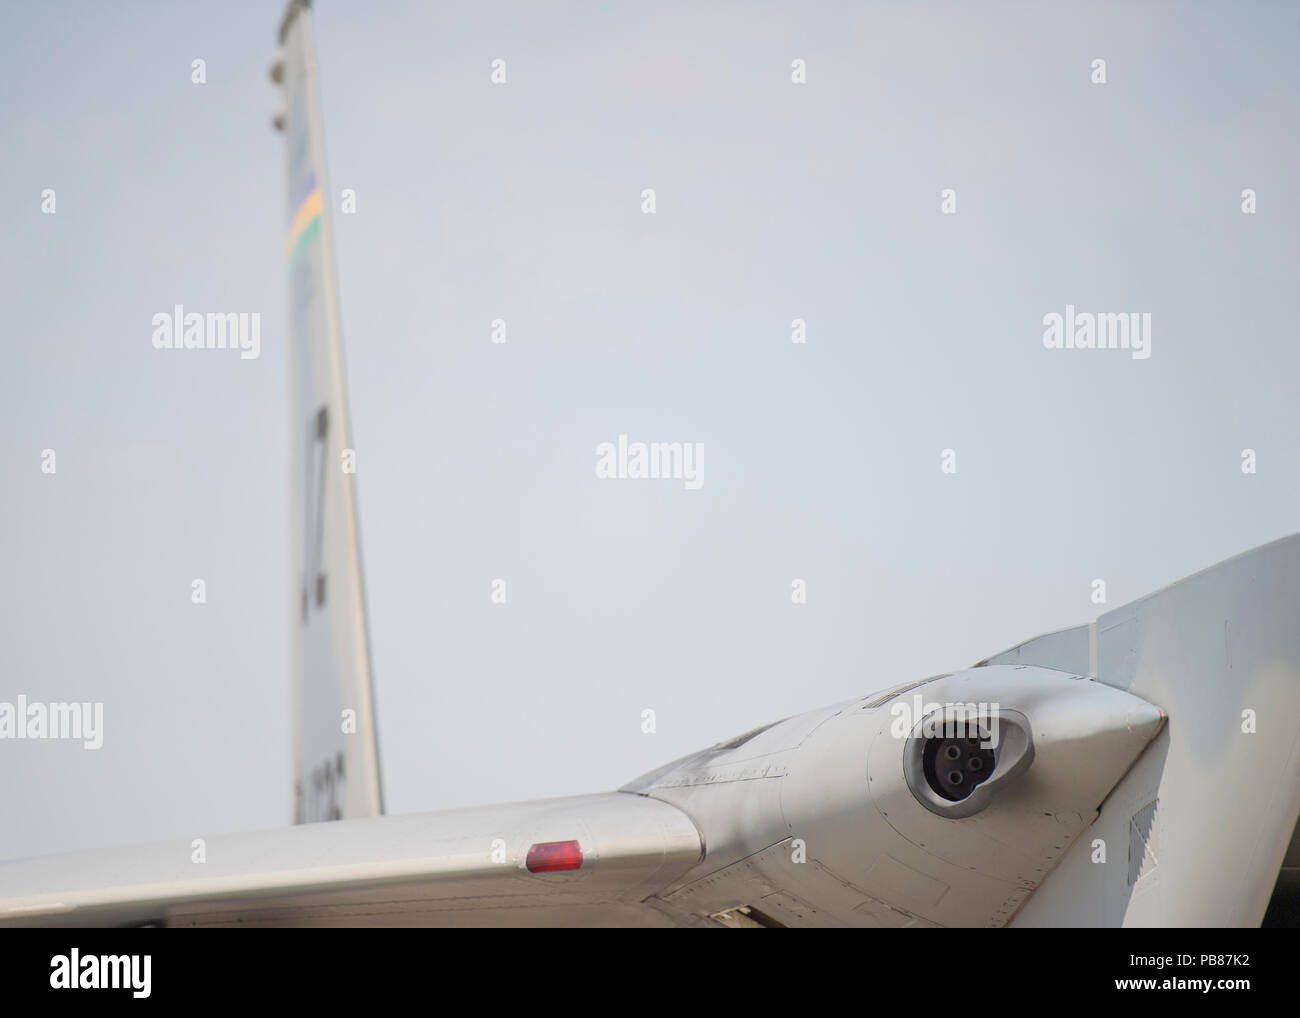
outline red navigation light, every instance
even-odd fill
[[[583,857],[579,842],[575,840],[534,844],[529,848],[526,858],[526,869],[534,873],[576,870],[582,866]]]

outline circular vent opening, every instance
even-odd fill
[[[922,756],[924,774],[928,785],[937,794],[948,801],[959,802],[969,797],[976,787],[991,776],[995,768],[995,756],[992,749],[984,748],[977,725],[966,725],[960,727],[949,736],[925,739]]]

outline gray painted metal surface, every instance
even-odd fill
[[[1261,923],[1300,815],[1300,536],[1292,536],[1236,557],[1100,617],[1093,627],[1097,679],[1164,707],[1170,723],[1107,800],[1097,820],[1016,920],[1023,925],[1252,926]],[[1107,863],[1092,862],[1097,840],[1105,844]]]
[[[778,925],[783,926],[1256,925],[1264,914],[1300,812],[1300,628],[1296,624],[1300,547],[1299,536],[1270,544],[1103,616],[1088,634],[1097,677],[1038,664],[990,663],[792,717],[685,757],[604,795],[405,817],[381,817],[211,840],[207,864],[193,864],[189,844],[0,865],[0,920],[8,924],[167,921],[175,923],[402,923],[440,925]],[[944,716],[951,704],[982,704],[1024,716],[1033,759],[970,817],[940,816],[918,799],[905,774],[906,749],[925,719]],[[573,839],[583,845],[583,867],[572,873],[529,873],[518,865],[532,843]],[[1078,637],[1022,644],[1043,661],[1054,647],[1078,664]],[[491,861],[497,838],[507,846],[507,862]]]
[[[299,826],[275,831],[209,838],[204,847],[204,861],[197,863],[193,843],[177,842],[0,864],[0,923],[7,925],[116,925],[164,922],[173,925],[466,925],[508,923],[665,925],[668,921],[641,902],[700,859],[703,848],[694,826],[678,810],[654,800],[615,792],[536,802]],[[524,867],[531,844],[578,840],[583,856],[581,870],[533,874]]]

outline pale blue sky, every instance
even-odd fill
[[[769,720],[973,661],[1041,632],[1091,619],[1090,581],[1106,578],[1111,607],[1299,527],[1296,288],[1300,8],[1295,4],[618,4],[347,4],[322,0],[315,15],[332,186],[357,190],[358,213],[335,221],[383,767],[390,809],[404,811],[609,789],[663,762]],[[105,747],[0,741],[0,857],[279,825],[290,816],[286,302],[282,139],[269,128],[278,97],[268,79],[279,4],[14,4],[0,47],[0,295],[4,306],[0,507],[0,697],[105,702]],[[263,313],[262,357],[152,349],[151,315],[174,305]],[[1041,318],[1069,302],[1083,310],[1151,312],[1153,356],[1043,349]],[[618,437],[706,444],[706,484],[594,481],[595,446]],[[808,344],[789,343],[790,319],[808,320]],[[939,214],[941,189],[957,189],[958,214]],[[792,578],[809,582],[808,605],[790,604]],[[789,83],[792,59],[808,61],[808,85]],[[508,605],[490,604],[493,578],[508,580]],[[957,450],[958,474],[939,473],[941,449]],[[508,320],[509,342],[489,343],[492,319]],[[1239,470],[1244,447],[1258,449],[1258,475]],[[207,580],[208,604],[190,604],[192,578]],[[639,213],[644,187],[657,190],[658,214]],[[193,58],[207,60],[208,84],[190,84]],[[1108,84],[1089,82],[1092,59],[1107,60]],[[43,448],[58,452],[57,475],[39,472]],[[508,85],[488,81],[495,58],[507,60]],[[57,190],[57,214],[40,214],[42,189]],[[642,709],[658,712],[657,734],[640,733]],[[1246,187],[1258,192],[1257,215],[1239,210]]]

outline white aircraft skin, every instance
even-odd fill
[[[1275,893],[1288,904],[1300,893],[1300,534],[1257,548],[1077,627],[1040,637],[966,669],[788,718],[664,766],[614,792],[404,816],[383,816],[353,475],[335,467],[350,444],[333,257],[308,2],[291,0],[280,30],[282,55],[272,72],[287,97],[282,126],[288,146],[294,390],[290,418],[297,460],[293,474],[295,672],[295,828],[209,838],[200,853],[191,841],[0,863],[0,926],[276,925],[856,927],[909,926],[1259,926]]]
[[[1300,570],[1300,534],[1249,552],[1073,630],[1033,640],[970,669],[803,714],[665,766],[613,793],[409,816],[356,819],[210,840],[204,865],[194,865],[189,842],[0,865],[0,921],[10,924],[565,925],[901,926],[906,925],[1257,925],[1263,917],[1300,811],[1300,759],[1292,752],[1300,732],[1300,630],[1293,623]],[[944,802],[909,783],[907,755],[928,742],[923,724],[946,704],[997,704],[1001,723],[985,800],[971,816],[946,816]],[[526,861],[533,845],[577,841],[582,864],[568,872],[531,872]],[[1256,732],[1242,730],[1241,704],[1256,704]],[[1131,691],[1140,686],[1166,694],[1160,707]]]

